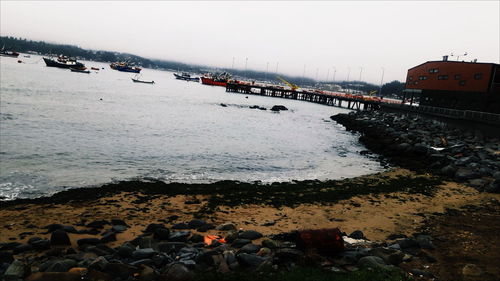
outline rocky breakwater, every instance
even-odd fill
[[[384,273],[373,280],[405,280],[410,275],[429,277],[434,276],[425,270],[424,264],[436,261],[428,252],[434,249],[431,236],[418,234],[410,238],[403,235],[393,235],[390,241],[381,243],[370,242],[361,231],[355,231],[348,236],[337,228],[297,231],[264,237],[258,231],[238,229],[234,223],[225,223],[214,228],[212,224],[196,219],[186,223],[178,223],[168,227],[163,224],[149,224],[136,238],[114,247],[107,246],[129,226],[122,220],[115,219],[110,221],[104,220],[95,221],[77,228],[71,226],[54,224],[44,227],[50,233],[50,239],[31,237],[25,245],[17,242],[0,243],[0,279],[5,280],[27,280],[31,281],[54,280],[99,280],[103,281],[138,280],[162,280],[175,281],[200,280],[221,280],[221,275],[243,273],[254,277],[243,280],[258,280],[264,276],[272,276],[273,272],[290,272],[299,268],[315,268],[327,275],[366,272],[370,274]],[[93,233],[94,237],[82,238],[72,242],[70,235],[76,233]],[[206,230],[216,231],[220,234],[204,235]]]
[[[449,126],[445,123],[415,115],[377,111],[373,112],[360,111],[347,114],[332,115],[331,119],[351,130],[361,132],[360,141],[369,149],[388,158],[392,162],[403,167],[428,172],[446,177],[452,180],[465,183],[481,191],[500,193],[500,140],[494,137],[490,137],[478,134],[471,130],[460,129]]]

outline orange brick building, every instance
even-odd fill
[[[416,93],[420,93],[420,105],[466,110],[482,111],[496,113],[500,113],[500,65],[492,63],[462,62],[456,61],[448,61],[446,55],[442,61],[429,61],[408,70],[405,89],[409,92]]]

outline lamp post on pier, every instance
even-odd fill
[[[380,85],[379,96],[382,97],[382,92],[383,80],[385,71],[384,67],[380,68],[382,69],[382,73]]]

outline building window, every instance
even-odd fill
[[[474,73],[474,78],[475,80],[479,80],[482,79],[482,73],[476,73],[475,75]]]
[[[459,74],[455,74],[454,77],[455,80],[460,80],[461,79],[461,75]]]
[[[438,78],[438,80],[448,80],[448,75],[439,75]]]
[[[465,86],[466,82],[465,80],[461,80],[460,82],[459,80],[459,85],[461,86]]]
[[[414,77],[410,76],[408,77],[409,81],[412,81],[414,79],[412,78]]]
[[[414,85],[418,85],[418,81],[416,81],[415,80]]]
[[[419,80],[426,80],[427,78],[427,76],[419,76]]]
[[[432,69],[429,69],[429,73],[437,73],[440,71],[436,68]]]

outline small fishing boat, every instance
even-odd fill
[[[19,53],[14,51],[5,50],[3,47],[0,51],[0,56],[11,57],[17,58],[19,55]]]
[[[98,70],[96,71],[101,70],[99,68],[95,67],[91,67],[91,70]]]
[[[85,65],[84,64],[79,62],[74,59],[70,58],[66,56],[60,56],[55,60],[51,58],[43,58],[44,62],[45,62],[47,67],[51,67],[66,68],[66,69],[70,68],[81,69],[85,67]]]
[[[224,87],[226,86],[228,81],[231,79],[231,75],[226,72],[222,72],[224,73],[213,73],[205,74],[205,75],[201,77],[202,84],[218,86],[222,86]]]
[[[185,73],[185,72],[181,74],[174,73],[173,75],[174,75],[176,79],[188,81],[198,82],[200,78],[198,77],[190,77],[192,76],[188,73]]]
[[[85,73],[88,74],[91,72],[85,68],[70,68],[71,72]]]
[[[140,72],[142,69],[138,67],[135,67],[125,62],[115,62],[110,64],[110,68],[111,68],[118,71],[125,72],[140,73]]]
[[[137,79],[131,78],[134,83],[142,83],[149,84],[153,84],[156,82],[152,81],[145,81]]]

